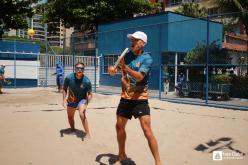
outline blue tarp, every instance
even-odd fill
[[[16,60],[33,60],[37,59],[37,55],[38,55],[40,51],[40,47],[38,44],[34,43],[23,42],[11,41],[0,41],[0,59],[9,60],[13,60],[14,58],[14,54],[16,55]],[[15,51],[17,53],[14,53]]]

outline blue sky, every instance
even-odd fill
[[[39,0],[37,4],[41,4],[47,2],[47,0],[40,0],[40,2]]]
[[[42,0],[41,3],[43,3],[47,2],[47,0]]]

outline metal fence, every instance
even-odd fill
[[[38,56],[38,86],[55,86],[56,84],[56,76],[53,75],[56,71],[56,65],[59,61],[63,63],[64,73],[65,76],[70,73],[74,71],[74,65],[79,62],[83,62],[85,65],[85,72],[84,72],[91,81],[93,86],[99,87],[99,66],[100,68],[99,61],[99,57],[86,56],[82,56],[62,55],[50,55],[42,54]]]
[[[85,65],[85,73],[91,81],[93,86],[99,87],[99,57],[96,58],[91,56],[78,56],[66,55],[42,54],[38,54],[32,53],[34,54],[19,52],[1,52],[0,64],[5,64],[6,66],[5,71],[7,82],[6,86],[11,87],[31,87],[40,86],[44,87],[49,86],[56,86],[56,77],[54,74],[56,71],[56,65],[59,61],[63,63],[64,73],[65,76],[70,73],[74,71],[74,65],[78,62],[83,62]],[[20,55],[26,56],[26,58],[20,58]],[[15,57],[18,56],[18,58]]]
[[[183,21],[165,22],[158,24],[151,25],[151,27],[158,27],[160,30],[166,26],[179,27],[180,40],[177,40],[172,43],[168,43],[170,47],[177,47],[177,44],[183,44],[192,38],[185,37],[185,32],[194,35],[197,30],[203,39],[202,42],[195,41],[191,49],[174,52],[165,51],[158,55],[161,59],[161,63],[153,63],[153,74],[159,74],[159,79],[155,85],[157,89],[150,89],[150,97],[163,100],[180,103],[193,104],[221,107],[244,110],[248,110],[248,38],[242,25],[237,22],[231,25],[226,22],[232,17],[236,18],[237,14],[217,15],[205,18],[196,18],[188,19]],[[110,94],[120,94],[121,90],[121,86],[101,85],[101,75],[106,74],[106,61],[110,61],[109,66],[116,59],[116,55],[103,56],[98,52],[97,37],[98,34],[69,37],[64,39],[64,47],[58,52],[51,54],[41,54],[37,56],[37,64],[30,66],[37,69],[37,86],[48,86],[55,85],[55,76],[51,76],[55,71],[56,61],[62,61],[66,74],[73,71],[73,66],[78,61],[83,61],[86,65],[86,69],[85,73],[95,85],[95,90],[97,93]],[[220,23],[223,27],[223,32],[221,35],[218,30],[214,29],[209,22]],[[198,29],[194,28],[194,20],[205,20]],[[222,40],[216,41],[212,40],[210,33],[221,36]],[[13,62],[10,66],[14,68],[20,64]],[[164,46],[158,40],[159,47]],[[127,33],[128,29],[122,29]],[[191,21],[191,26],[187,25]],[[111,28],[110,31],[105,33],[111,33]]]
[[[160,54],[156,54],[161,57],[161,64],[154,63],[152,68],[159,68],[152,72],[160,75],[156,85],[158,89],[150,89],[150,96],[153,98],[157,98],[163,100],[179,103],[193,104],[244,110],[248,110],[248,38],[243,27],[239,22],[235,22],[231,25],[227,22],[233,17],[237,18],[239,13],[229,14],[216,15],[205,18],[194,18],[181,21],[165,22],[150,25],[151,29],[158,28],[160,32],[166,25],[180,29],[177,32],[181,37],[172,43],[168,43],[168,47],[177,47],[178,45],[186,43],[192,39],[184,33],[191,34],[193,39],[195,35],[199,35],[203,38],[201,42],[195,41],[194,45],[191,49],[184,51],[184,50],[176,52],[165,51]],[[121,91],[121,87],[107,86],[101,86],[97,90],[97,92],[107,94],[119,94]],[[141,25],[130,30],[126,29],[118,30],[124,34],[132,30],[149,28]],[[211,22],[218,23],[223,26],[223,30],[216,29],[210,24]],[[200,28],[195,28],[195,20],[204,20]],[[110,57],[113,55],[109,56],[103,57],[102,61],[107,60],[112,61],[108,58],[116,59],[116,56]],[[221,40],[213,40],[212,34],[220,36]],[[157,42],[151,47],[162,47],[161,43]],[[103,68],[106,63],[101,63]],[[111,28],[110,31],[104,33],[112,33]],[[105,74],[103,69],[101,74]],[[189,26],[189,22],[191,22],[191,26]],[[150,76],[154,79],[154,75]]]
[[[159,96],[162,100],[166,100],[181,103],[187,103],[221,107],[248,110],[248,38],[242,26],[237,22],[231,26],[225,23],[225,21],[237,15],[223,14],[205,18],[207,21],[206,27],[207,31],[205,32],[206,38],[205,42],[197,43],[195,47],[188,52],[180,53],[175,53],[175,55],[171,57],[171,63],[167,60],[165,64],[161,64],[160,71],[160,79],[162,83],[160,89]],[[210,42],[210,32],[215,34],[215,29],[209,25],[209,21],[219,22],[223,24],[223,39],[220,44],[216,43],[220,41]],[[186,28],[183,23],[177,22],[172,24],[181,24],[177,26],[182,26],[182,29]]]

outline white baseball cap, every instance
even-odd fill
[[[129,34],[128,33],[127,38],[131,38],[140,39],[146,43],[147,43],[147,36],[144,32],[138,31],[134,32],[133,34]]]

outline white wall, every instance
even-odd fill
[[[18,61],[17,59],[16,64],[16,78],[19,79],[37,79],[38,77],[38,72],[39,62],[35,61]],[[0,65],[3,64],[5,64],[6,65],[5,70],[5,74],[6,78],[14,78],[14,61],[12,60],[0,60]]]

